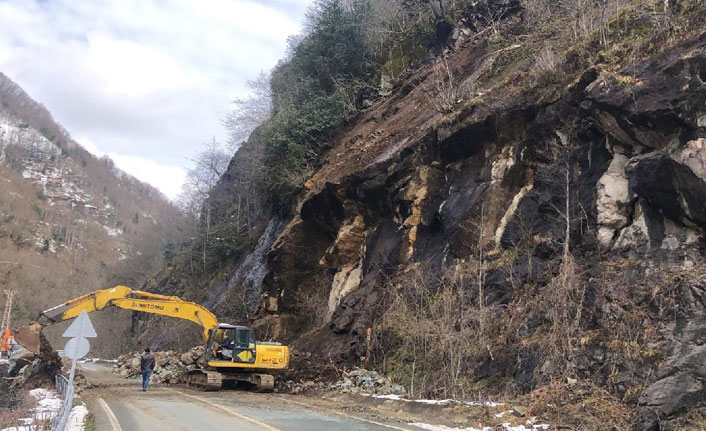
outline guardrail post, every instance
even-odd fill
[[[63,431],[65,427],[71,410],[73,406],[74,390],[73,382],[68,380],[67,378],[61,375],[57,375],[55,378],[56,387],[63,399],[62,407],[57,415],[52,420],[51,431]]]

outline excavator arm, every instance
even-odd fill
[[[109,289],[98,290],[78,297],[44,311],[40,314],[53,323],[76,318],[82,311],[91,312],[101,310],[111,306],[123,309],[155,314],[188,320],[199,325],[202,329],[202,335],[205,341],[209,340],[210,331],[218,326],[218,320],[209,310],[198,304],[183,300],[178,297],[161,295],[132,289],[125,286],[116,286]]]

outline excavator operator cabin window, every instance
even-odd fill
[[[237,329],[236,348],[239,349],[249,349],[250,345],[253,341],[254,337],[252,335],[252,331],[249,329]]]

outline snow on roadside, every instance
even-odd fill
[[[52,390],[41,388],[29,390],[30,396],[36,400],[37,404],[33,411],[33,417],[21,418],[19,421],[23,424],[15,427],[4,428],[0,431],[36,431],[35,421],[44,422],[48,422],[57,416],[62,406],[63,402],[58,393]],[[78,405],[73,407],[69,415],[65,431],[82,431],[88,412],[87,408],[83,405]]]
[[[37,389],[29,390],[30,395],[37,401],[37,405],[34,409],[34,419],[50,421],[58,413],[62,406],[62,400],[56,392],[46,389],[41,388]]]
[[[64,431],[81,431],[84,429],[84,425],[86,418],[88,414],[88,409],[83,405],[79,405],[73,407],[69,415],[66,426]]]
[[[372,397],[380,399],[385,399],[408,402],[420,403],[434,405],[442,405],[457,404],[472,407],[479,406],[492,407],[503,406],[505,403],[487,402],[483,402],[465,401],[449,399],[440,400],[418,399],[407,399],[397,395],[390,394],[388,395],[371,395]]]
[[[378,399],[382,399],[433,405],[447,406],[452,404],[473,407],[487,407],[492,408],[505,405],[504,403],[500,403],[488,401],[466,401],[450,399],[439,400],[421,399],[407,399],[395,394],[381,395],[374,395],[368,395]],[[409,425],[429,431],[491,431],[497,428],[490,427],[476,428],[471,427],[463,428],[454,428],[442,425],[436,425],[421,423],[409,423]],[[534,417],[526,421],[526,425],[521,425],[515,426],[508,422],[502,424],[503,431],[531,431],[548,430],[551,425],[545,424],[535,424],[537,419]],[[502,418],[507,412],[502,412],[494,415],[497,418]]]
[[[79,360],[78,359],[78,363],[114,363],[112,364],[118,363],[118,359],[112,359],[92,358],[84,358]]]
[[[491,431],[497,428],[490,427],[476,428],[471,427],[463,428],[454,428],[442,425],[434,425],[422,423],[409,423],[409,425],[428,431]],[[549,430],[549,424],[531,425],[528,420],[529,428],[523,425],[513,426],[509,423],[503,423],[502,426],[504,431],[530,431]]]

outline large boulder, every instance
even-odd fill
[[[643,197],[669,219],[686,226],[703,230],[706,226],[706,139],[701,139],[688,142],[685,146],[669,151],[663,151],[637,158],[631,162],[628,168],[630,175],[630,188],[637,195]]]

